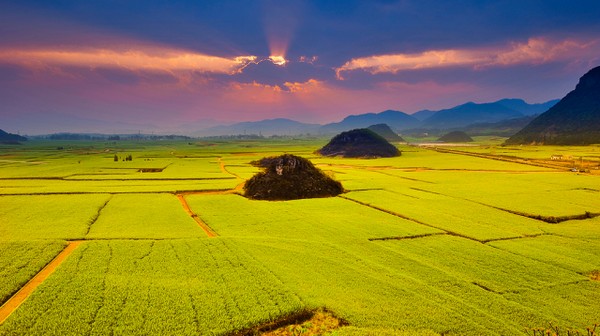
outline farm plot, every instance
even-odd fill
[[[131,195],[114,195],[100,213],[98,218],[91,227],[85,238],[90,239],[113,238],[141,238],[150,239],[207,237],[192,218],[186,214],[177,198],[171,194],[133,194]]]
[[[600,204],[597,200],[600,195],[597,185],[597,178],[593,176],[578,175],[569,173],[508,174],[502,173],[469,173],[449,172],[445,173],[431,172],[424,172],[417,175],[434,183],[424,187],[428,190],[455,197],[468,199],[500,208],[534,216],[559,217],[585,214],[585,212],[600,213]]]
[[[208,179],[222,179],[231,178],[231,176],[221,171],[216,157],[210,156],[209,157],[189,158],[185,157],[181,158],[163,158],[135,159],[134,161],[118,162],[111,162],[108,160],[97,165],[96,171],[88,173],[77,174],[69,177],[69,179],[115,178],[116,179],[157,179],[161,180],[170,179],[174,180],[181,179],[195,179],[199,178]],[[120,171],[121,175],[114,175]]]
[[[281,202],[274,202],[250,200],[238,195],[191,195],[187,197],[190,206],[207,224],[222,236],[262,236],[279,237],[283,239],[316,240],[328,240],[335,239],[336,241],[385,237],[402,237],[441,233],[442,231],[415,223],[341,198],[320,198]]]
[[[384,210],[391,211],[450,233],[463,236],[482,241],[519,237],[529,235],[543,234],[541,227],[545,224],[535,220],[519,216],[471,202],[416,190],[408,189],[409,194],[402,194],[381,190],[373,190],[347,193],[344,197]]]
[[[96,194],[92,195],[44,195],[22,196],[0,196],[0,240],[8,241],[15,240],[57,239],[79,239],[83,238],[96,217],[99,211],[108,200],[111,195],[103,194]]]
[[[551,225],[547,226],[544,230],[550,233],[562,236],[576,238],[580,238],[588,240],[596,240],[600,239],[600,217],[590,218],[592,219],[580,220],[574,220],[566,221],[556,225]]]
[[[101,143],[57,152],[55,143],[30,154],[34,142],[1,157],[19,162],[0,162],[0,194],[17,194],[0,198],[0,279],[9,295],[65,245],[61,240],[84,239],[72,253],[0,327],[0,335],[79,334],[227,334],[304,310],[323,306],[351,324],[334,332],[338,335],[524,335],[526,327],[544,327],[551,323],[579,330],[599,322],[600,285],[593,272],[599,268],[600,217],[550,224],[494,208],[557,216],[593,211],[597,205],[597,176],[587,176],[513,163],[406,147],[400,158],[368,160],[317,157],[311,153],[321,145],[318,141],[299,142],[262,140],[233,142],[118,142],[106,152]],[[255,201],[231,193],[236,185],[260,170],[248,162],[287,151],[307,157],[341,182],[348,192],[339,197],[279,202]],[[193,212],[220,235],[210,240],[186,212],[177,197],[187,200]],[[110,161],[114,153],[134,153],[134,162]],[[167,167],[160,172],[141,172],[135,167]],[[51,195],[26,195],[41,192]]]
[[[442,334],[450,332],[462,335],[516,335],[524,333],[524,327],[542,326],[552,321],[581,330],[600,312],[599,307],[591,308],[587,317],[575,322],[570,318],[563,319],[547,313],[553,308],[545,302],[540,309],[521,304],[518,294],[511,291],[522,291],[535,298],[536,290],[541,296],[554,285],[560,286],[571,281],[588,281],[581,275],[464,239],[442,235],[423,238],[370,242],[355,242],[347,244],[331,243],[324,244],[316,241],[282,240],[278,238],[236,238],[241,246],[270,269],[311,306],[327,306],[352,324],[350,330],[361,330],[360,334],[371,335],[383,328],[388,332],[411,335],[428,330]],[[596,292],[581,302],[591,306],[600,298]],[[492,291],[484,285],[488,285],[506,294]]]
[[[390,167],[406,169],[436,170],[449,171],[457,170],[460,171],[466,170],[475,171],[513,171],[522,172],[534,170],[539,171],[553,171],[550,169],[539,167],[534,167],[522,164],[487,159],[483,158],[445,153],[440,153],[427,149],[415,147],[399,146],[403,154],[399,157],[373,160],[358,159],[330,158],[315,159],[314,162],[319,163],[328,163],[338,165],[353,166],[358,168],[377,167]]]
[[[134,193],[136,192],[143,193],[190,191],[221,190],[233,189],[239,183],[234,179],[190,180],[162,180],[158,179],[138,180],[60,180],[34,179],[27,179],[25,180],[5,180],[0,187],[0,194],[8,195],[51,194],[111,193]]]
[[[0,306],[14,293],[20,288],[59,253],[65,247],[65,243],[61,241],[45,240],[47,241],[30,241],[26,242],[20,241],[14,241],[10,242],[4,241],[0,241]]]
[[[224,334],[239,330],[295,312],[303,308],[304,304],[294,293],[290,291],[268,270],[234,245],[222,239],[213,240],[143,241],[96,241],[83,243],[66,262],[48,279],[32,295],[0,328],[0,335],[81,334],[173,335],[206,334]]]
[[[533,238],[528,238],[504,241],[489,242],[490,245],[513,253],[525,256],[529,258],[584,274],[600,269],[600,241],[596,240],[576,239],[550,235],[546,235]]]
[[[587,280],[583,275],[525,257],[501,250],[462,238],[449,236],[438,236],[436,237],[426,237],[416,240],[376,242],[405,257],[417,260],[423,264],[438,268],[467,282],[476,284],[490,291],[498,293],[519,292],[525,290],[538,290],[542,288],[579,281]],[[445,258],[439,258],[442,254]]]

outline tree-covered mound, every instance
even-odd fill
[[[339,156],[351,158],[367,158],[390,157],[400,156],[401,152],[384,138],[371,130],[364,128],[360,129],[356,129],[341,133],[332,138],[328,144],[316,152],[325,156]]]
[[[404,142],[405,140],[390,128],[391,127],[384,123],[380,124],[377,124],[369,126],[368,128],[381,136],[390,142]]]
[[[462,131],[453,131],[444,135],[437,140],[440,141],[450,143],[455,143],[472,142],[474,141],[471,137],[464,132]]]
[[[343,188],[340,182],[334,180],[317,168],[307,159],[293,155],[285,154],[280,156],[264,158],[258,161],[251,162],[254,164],[265,168],[265,171],[259,173],[254,176],[245,184],[244,188],[245,196],[252,199],[267,200],[287,200],[336,196],[343,192]]]
[[[520,131],[507,140],[505,144],[534,144],[557,145],[583,145],[600,143],[600,66],[591,70],[581,77],[575,89],[569,93],[555,105],[540,115]]]

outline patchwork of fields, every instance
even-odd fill
[[[584,331],[600,321],[600,175],[401,145],[402,157],[366,160],[319,157],[312,153],[327,140],[267,140],[240,142],[31,142],[19,147],[0,146],[0,305],[0,335],[231,335],[305,311],[326,308],[348,324],[329,332],[338,335],[532,335],[528,328],[555,326]],[[250,200],[241,195],[240,185],[258,171],[249,161],[287,152],[307,158],[342,183],[347,192],[334,198],[271,202]],[[72,253],[21,303],[10,298],[72,242],[78,242]],[[519,158],[541,158],[540,148],[498,147],[488,144],[458,150],[491,155],[516,152]],[[599,160],[600,146],[544,149]],[[113,160],[132,154],[133,161]]]

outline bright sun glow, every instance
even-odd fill
[[[279,56],[271,55],[273,56],[269,56],[269,60],[274,64],[280,66],[284,66],[288,61],[283,57],[285,56]]]

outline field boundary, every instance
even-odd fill
[[[439,232],[440,233],[419,234],[421,235],[405,236],[386,237],[374,238],[368,238],[369,241],[378,241],[397,240],[406,240],[422,238],[433,236],[443,235],[447,235],[447,233],[443,232]]]
[[[104,204],[99,207],[97,212],[94,217],[90,220],[89,224],[85,233],[84,236],[85,237],[88,235],[91,230],[92,226],[96,223],[99,218],[101,214],[101,213],[111,200],[112,200],[113,196],[114,195],[110,195],[108,199],[104,202]]]
[[[444,234],[458,237],[474,241],[482,244],[482,241],[475,238],[471,237],[452,231],[442,228],[426,223],[420,221],[416,219],[403,215],[390,210],[367,203],[356,200],[342,195],[336,196],[358,204],[386,213],[407,220],[432,228],[442,231],[444,231],[439,234]]]
[[[574,220],[584,220],[594,218],[600,216],[600,213],[592,212],[587,211],[581,214],[568,215],[558,216],[549,216],[538,214],[532,214],[515,210],[512,210],[488,204],[478,201],[467,198],[454,196],[441,193],[424,189],[414,187],[410,187],[410,189],[446,197],[459,200],[463,200],[512,214],[540,221],[551,224],[557,224],[565,221]]]
[[[72,253],[82,242],[80,239],[75,241],[70,241],[66,247],[49,263],[43,268],[12,296],[0,307],[0,325],[35,291],[35,289],[49,277],[62,262],[68,258]]]

